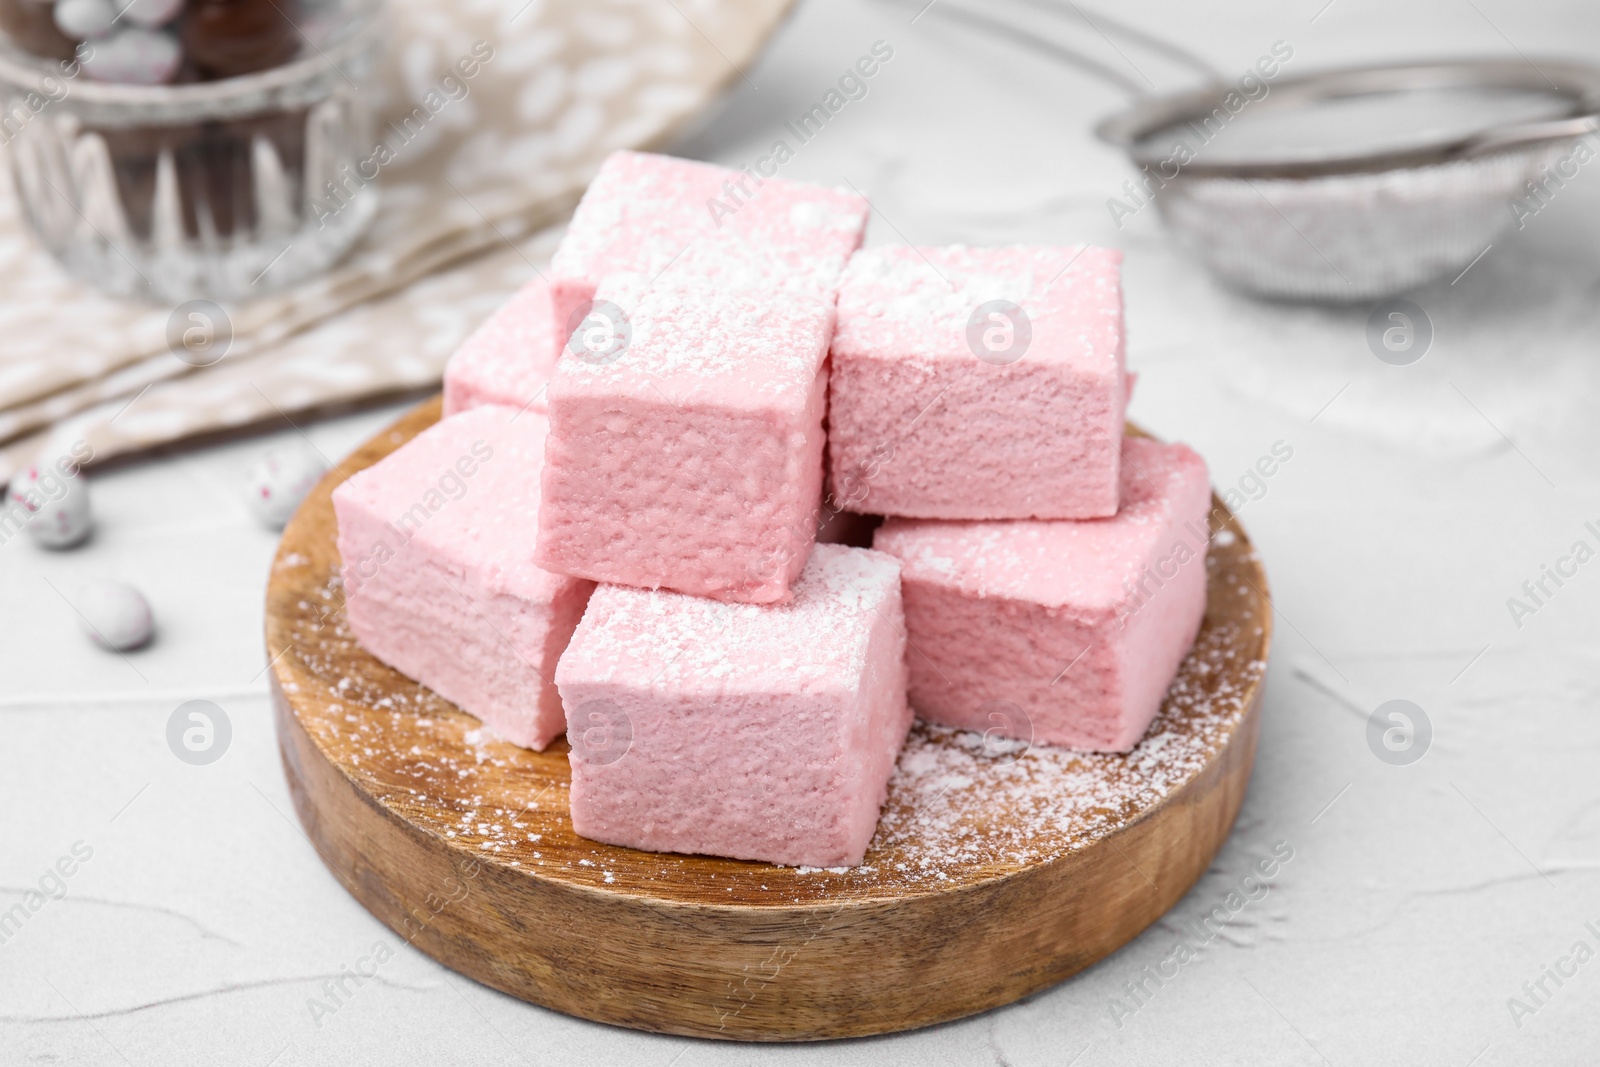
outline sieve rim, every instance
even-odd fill
[[[1600,67],[1573,60],[1454,59],[1403,64],[1381,64],[1323,70],[1274,79],[1272,97],[1261,105],[1281,109],[1328,100],[1372,94],[1444,89],[1496,89],[1552,92],[1571,101],[1564,113],[1551,120],[1491,124],[1469,134],[1406,147],[1331,153],[1321,158],[1295,158],[1218,161],[1197,158],[1181,165],[1185,176],[1247,178],[1304,178],[1432,165],[1508,151],[1527,146],[1572,140],[1600,130]],[[1156,166],[1169,159],[1168,151],[1140,146],[1153,132],[1211,113],[1235,86],[1220,82],[1190,90],[1147,98],[1101,121],[1094,130],[1100,139],[1123,149],[1136,165]]]

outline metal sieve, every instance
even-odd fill
[[[1304,74],[1252,69],[1233,82],[1183,48],[1105,15],[1053,0],[1017,0],[1058,19],[1076,18],[1109,41],[1109,34],[1202,75],[1202,87],[1166,95],[1147,95],[1139,82],[1044,35],[1036,25],[1023,26],[949,2],[923,9],[1062,60],[1137,97],[1135,104],[1098,124],[1098,136],[1126,151],[1139,175],[1107,204],[1117,221],[1153,203],[1183,248],[1230,285],[1266,297],[1335,302],[1367,300],[1392,294],[1467,270],[1503,232],[1541,210],[1597,151],[1582,139],[1600,129],[1600,68],[1568,61],[1479,59],[1340,69]]]
[[[1542,209],[1595,153],[1578,140],[1600,129],[1600,69],[1575,63],[1473,60],[1326,71],[1274,80],[1268,95],[1219,123],[1229,84],[1143,100],[1098,125],[1101,138],[1124,149],[1141,174],[1135,192],[1146,189],[1180,243],[1226,282],[1271,297],[1333,301],[1365,300],[1392,294],[1466,270],[1509,228]]]

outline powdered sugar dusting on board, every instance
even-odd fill
[[[1261,636],[1232,625],[1207,625],[1180,670],[1161,712],[1140,744],[1127,756],[1083,753],[1047,746],[996,745],[977,733],[917,722],[899,759],[876,835],[861,868],[790,868],[726,861],[721,882],[700,887],[749,894],[753,883],[774,900],[808,899],[818,894],[926,889],[985,870],[997,873],[1076,851],[1116,830],[1190,781],[1233,736],[1266,664],[1242,656]],[[370,660],[373,670],[343,677],[321,673],[356,647],[341,614],[326,610],[342,596],[331,576],[318,604],[302,600],[308,611],[294,654],[343,697],[319,714],[301,714],[308,731],[326,741],[359,742],[356,774],[370,777],[385,806],[465,847],[532,870],[561,871],[563,879],[615,884],[586,877],[601,861],[666,888],[708,860],[614,849],[574,837],[567,811],[566,746],[559,741],[543,754],[505,744],[449,703]]]
[[[1236,637],[1221,626],[1206,629],[1180,670],[1163,709],[1138,746],[1126,755],[1085,753],[1044,745],[999,747],[979,733],[918,722],[901,755],[868,863],[880,849],[902,853],[891,875],[896,880],[943,880],[970,866],[1007,867],[1041,861],[1082,848],[1116,830],[1143,811],[1164,800],[1204,768],[1237,727],[1265,663],[1237,661]]]
[[[1243,532],[1229,520],[1230,537],[1212,540],[1208,617],[1155,722],[1137,748],[1127,755],[1094,755],[1040,746],[1002,749],[974,734],[918,723],[901,755],[879,826],[863,866],[844,870],[809,870],[608,847],[575,836],[568,813],[568,749],[562,740],[540,754],[500,741],[451,704],[363,653],[348,629],[332,540],[287,537],[269,596],[269,637],[275,682],[294,702],[286,714],[372,801],[416,828],[485,863],[604,892],[631,892],[694,903],[785,904],[892,898],[1004,874],[1086,848],[1176,794],[1236,742],[1261,676],[1270,618],[1259,592],[1266,580]],[[332,527],[331,508],[324,487],[306,506]],[[362,454],[368,464],[404,437]]]

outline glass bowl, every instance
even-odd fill
[[[222,80],[166,85],[138,85],[91,81],[76,59],[51,59],[26,52],[0,36],[0,135],[23,216],[40,240],[73,275],[112,294],[175,303],[198,297],[235,302],[278,290],[325,270],[345,254],[368,226],[377,210],[377,189],[359,166],[372,147],[372,121],[368,94],[382,35],[381,0],[347,0],[310,6],[298,29],[303,41],[297,55],[281,66]]]

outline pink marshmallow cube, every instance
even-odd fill
[[[1110,516],[1118,507],[1119,450],[1127,392],[1119,252],[1097,248],[895,248],[864,249],[851,260],[840,287],[830,386],[829,440],[832,482],[843,506],[858,512],[943,519],[1084,518]]]
[[[798,580],[793,601],[781,606],[735,605],[677,594],[608,586],[598,588],[555,674],[567,714],[572,753],[571,815],[576,833],[594,840],[652,851],[696,853],[799,866],[850,866],[862,863],[912,718],[905,692],[904,630],[897,560],[866,549],[819,544]]]
[[[545,390],[567,333],[556,328],[550,284],[544,277],[535,277],[492,315],[451,356],[443,375],[443,413],[445,417],[489,403],[542,412],[545,407]]]
[[[546,572],[534,565],[531,515],[539,509],[539,473],[547,427],[541,414],[485,405],[445,419],[371,467],[355,474],[333,493],[349,625],[364,648],[380,660],[449,699],[507,741],[540,750],[565,730],[564,714],[553,679],[555,666],[586,606],[594,583]]]
[[[623,322],[600,324],[616,343],[562,357],[548,391],[549,420],[536,560],[548,570],[609,583],[668,589],[731,601],[769,604],[784,601],[810,550],[820,512],[827,344],[832,328],[832,307],[817,297],[644,285],[642,276],[619,276],[600,288],[598,303]]]
[[[954,726],[1087,750],[1125,753],[1135,745],[1148,727],[1199,629],[1206,605],[1209,491],[1206,464],[1188,447],[1129,437],[1123,446],[1122,509],[1112,518],[1076,521],[951,521],[890,519],[875,533],[874,548],[901,558],[908,633],[911,701],[922,718]]]
[[[846,263],[861,241],[869,208],[865,199],[853,193],[660,155],[620,150],[609,155],[587,190],[551,263],[556,321],[570,324],[573,313],[593,298],[603,278],[622,273],[695,277],[722,287],[805,290],[831,297]]]

